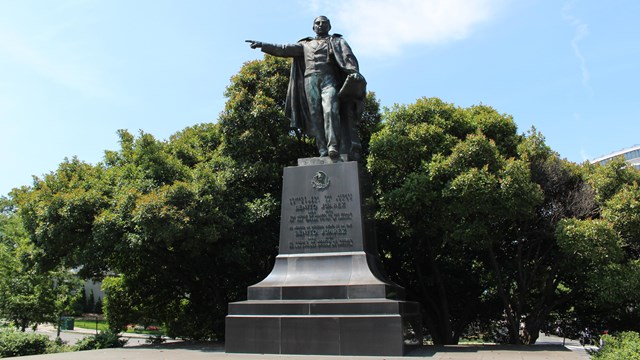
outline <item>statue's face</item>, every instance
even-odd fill
[[[331,27],[329,19],[324,16],[318,16],[314,21],[313,29],[316,34],[322,36],[327,35]]]

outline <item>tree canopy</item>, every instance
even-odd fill
[[[397,106],[386,113],[384,128],[372,137],[369,164],[379,208],[377,215],[384,253],[389,272],[424,306],[424,320],[435,342],[444,344],[455,343],[471,323],[506,323],[510,343],[534,343],[553,311],[564,310],[598,291],[600,298],[611,300],[610,294],[599,292],[598,284],[620,278],[613,269],[631,270],[634,261],[622,254],[633,248],[621,241],[621,229],[633,234],[635,217],[633,209],[624,215],[618,212],[632,207],[632,195],[625,192],[637,188],[637,171],[615,163],[604,168],[576,165],[562,159],[545,145],[543,136],[534,130],[519,136],[512,118],[484,105],[461,108],[434,98],[424,98],[411,105]],[[615,217],[608,198],[621,196],[626,203],[617,205]]]

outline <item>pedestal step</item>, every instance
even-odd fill
[[[328,300],[302,301],[242,301],[229,304],[229,315],[285,315],[289,316],[294,315],[386,315],[419,315],[419,306],[416,302],[399,301],[380,299],[372,300]]]

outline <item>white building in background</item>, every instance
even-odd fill
[[[598,164],[604,165],[608,162],[617,157],[623,156],[625,161],[636,168],[640,170],[640,145],[633,145],[635,146],[625,149],[621,150],[593,160],[590,162],[593,164],[600,163]]]
[[[103,292],[101,287],[102,283],[100,282],[95,282],[91,280],[85,280],[84,287],[87,298],[88,298],[92,290],[94,294],[94,306],[96,301],[100,298],[100,299],[104,300],[104,292]]]

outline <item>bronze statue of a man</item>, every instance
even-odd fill
[[[284,45],[263,43],[259,41],[247,40],[252,48],[260,48],[265,53],[276,56],[293,58],[286,103],[286,116],[291,119],[292,126],[315,138],[320,156],[337,157],[340,153],[347,154],[358,160],[361,146],[356,127],[363,113],[366,90],[366,81],[359,72],[358,62],[347,42],[338,34],[328,34],[331,27],[329,19],[323,15],[314,20],[313,29],[317,36],[302,39],[295,44]]]

